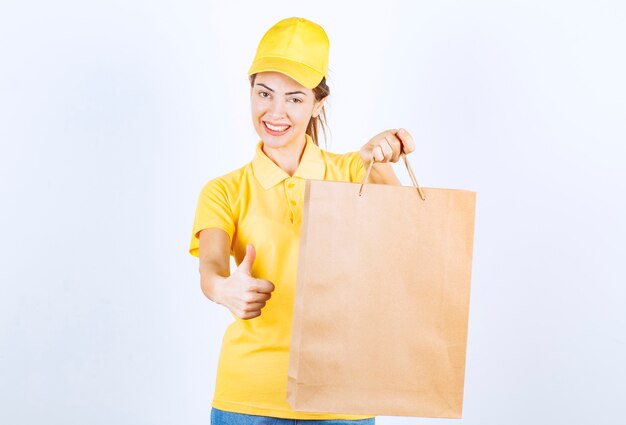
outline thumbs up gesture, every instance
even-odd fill
[[[267,301],[271,298],[271,292],[276,288],[271,281],[254,278],[252,275],[252,267],[256,257],[256,252],[253,244],[247,244],[244,259],[229,277],[222,281],[220,289],[219,303],[225,306],[236,316],[242,319],[251,319],[257,317],[261,314],[261,309],[265,306]]]

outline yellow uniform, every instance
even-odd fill
[[[247,243],[252,243],[257,251],[252,270],[253,277],[271,281],[276,287],[259,317],[247,320],[235,318],[224,333],[212,406],[218,409],[245,414],[297,419],[365,419],[373,416],[295,412],[286,401],[286,391],[300,230],[304,193],[305,179],[360,182],[366,173],[358,152],[335,154],[319,149],[307,133],[303,155],[294,176],[290,176],[265,155],[262,149],[263,141],[258,142],[253,160],[241,168],[209,181],[203,188],[199,196],[189,251],[193,256],[198,256],[198,233],[205,228],[221,228],[229,234],[231,242],[231,253],[238,265],[244,257]]]

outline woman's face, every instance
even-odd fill
[[[315,101],[313,90],[305,87],[286,75],[276,72],[261,72],[256,75],[254,85],[251,89],[251,107],[253,123],[256,131],[263,141],[265,146],[272,148],[299,147],[304,143],[306,129],[311,117],[318,115],[325,100]]]

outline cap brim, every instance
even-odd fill
[[[277,57],[266,57],[255,60],[248,71],[248,75],[249,75],[261,72],[273,71],[282,73],[290,77],[305,87],[312,89],[316,87],[320,83],[324,76],[324,74],[312,68],[300,63],[283,58]]]

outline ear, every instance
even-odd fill
[[[312,117],[317,117],[320,113],[325,103],[326,99],[326,97],[316,102],[312,112]]]

